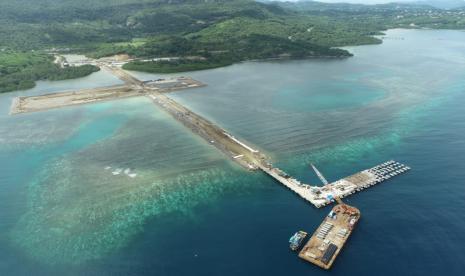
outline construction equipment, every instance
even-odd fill
[[[314,170],[316,174],[322,182],[325,185],[329,184],[329,183],[320,171],[312,164],[311,165],[312,169]]]

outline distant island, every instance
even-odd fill
[[[259,2],[248,0],[214,0],[210,1],[194,0],[104,0],[100,1],[42,0],[20,0],[14,1],[0,0],[0,80],[0,93],[34,87],[36,80],[53,80],[75,78],[89,75],[99,69],[95,66],[64,67],[55,61],[54,53],[79,53],[94,58],[99,58],[119,54],[127,54],[136,60],[124,65],[125,69],[158,73],[172,73],[221,67],[242,61],[275,58],[291,58],[296,59],[320,57],[335,58],[344,58],[352,56],[349,52],[337,47],[381,43],[375,36],[390,28],[465,29],[465,8],[444,10],[425,5],[413,4],[360,5],[344,4],[329,4],[310,1],[290,2]]]

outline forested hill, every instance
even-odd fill
[[[463,6],[457,5],[447,10],[439,8],[435,3],[440,1],[420,1],[408,3],[393,3],[372,5],[352,4],[347,4],[343,3],[337,4],[324,3],[313,1],[302,0],[295,2],[275,2],[267,1],[267,3],[273,3],[283,8],[297,12],[309,16],[325,16],[336,21],[344,21],[350,24],[355,22],[359,22],[370,28],[423,28],[446,29],[465,29],[465,2],[461,1]],[[448,7],[452,6],[443,5]]]
[[[370,35],[386,28],[403,26],[408,28],[412,24],[421,27],[446,28],[464,28],[464,14],[454,10],[446,12],[429,6],[400,4],[377,5],[326,4],[312,1],[261,3],[249,0],[81,0],[0,0],[0,46],[18,49],[36,49],[57,46],[80,46],[87,44],[123,42],[131,42],[135,39],[159,38],[160,34],[188,38],[191,42],[210,43],[204,47],[222,50],[220,45],[212,46],[212,44],[243,40],[250,36],[268,37],[274,41],[283,39],[289,42],[308,43],[324,47],[371,43],[377,42]],[[306,33],[308,29],[312,29],[311,35]],[[220,40],[210,36],[219,35]],[[322,50],[315,48],[313,52]]]
[[[402,27],[413,28],[465,28],[465,14],[463,9],[445,11],[427,6],[393,4],[372,6],[340,4],[327,4],[310,1],[294,2],[258,2],[251,0],[54,0],[0,0],[0,47],[5,59],[16,59],[18,52],[45,50],[53,48],[68,49],[96,57],[125,53],[135,57],[179,57],[181,61],[172,64],[140,63],[129,65],[138,70],[168,72],[209,68],[221,66],[244,60],[272,58],[343,57],[351,56],[349,52],[336,48],[341,46],[380,43],[374,36],[388,28]],[[19,68],[9,67],[2,72],[19,72]],[[0,78],[6,79],[6,73],[0,73]],[[40,74],[33,79],[41,79],[45,74]]]
[[[7,47],[15,49],[40,49],[52,47],[67,47],[96,49],[94,55],[102,55],[117,51],[127,51],[137,55],[176,54],[180,51],[193,55],[201,54],[200,49],[205,53],[229,52],[234,56],[243,56],[243,58],[259,58],[282,54],[294,56],[315,56],[348,55],[342,51],[333,51],[328,47],[374,43],[380,42],[370,36],[386,28],[403,27],[464,28],[464,15],[454,11],[445,12],[428,6],[395,4],[368,6],[364,5],[328,4],[310,1],[262,3],[250,0],[83,0],[0,0],[0,47]],[[258,41],[251,53],[244,57],[248,51],[239,51]],[[173,47],[173,54],[166,48],[170,43]],[[186,45],[183,49],[177,49],[181,42]],[[269,47],[277,42],[275,51]]]
[[[305,20],[294,12],[273,4],[265,4],[249,0],[210,0],[206,1],[192,0],[121,0],[89,1],[29,0],[9,1],[1,0],[0,33],[2,37],[1,46],[19,49],[36,49],[52,47],[88,48],[96,57],[117,52],[126,52],[138,56],[191,55],[211,56],[219,53],[233,60],[238,60],[284,56],[302,57],[309,56],[348,56],[346,51],[330,48],[326,45],[321,45],[306,34],[308,28],[312,27],[315,22]]]
[[[89,42],[116,41],[127,41],[133,38],[143,38],[150,35],[165,34],[174,35],[190,33],[197,31],[218,22],[237,17],[247,17],[259,19],[268,18],[284,13],[283,9],[273,5],[267,5],[245,0],[207,0],[102,0],[98,1],[86,0],[81,1],[63,0],[18,0],[12,1],[0,0],[0,20],[4,23],[0,27],[3,34],[7,35],[13,31],[19,31],[12,33],[9,40],[3,39],[2,43],[21,48],[29,48],[59,44],[68,44]],[[32,37],[27,41],[22,40],[22,33]]]
[[[305,34],[311,23],[300,19],[296,13],[278,6],[260,3],[248,0],[210,0],[206,1],[192,0],[102,0],[98,1],[90,0],[73,1],[69,0],[0,0],[0,92],[33,87],[36,80],[81,77],[93,72],[98,69],[90,66],[79,68],[59,68],[45,50],[55,48],[61,51],[68,49],[96,57],[121,53],[127,53],[136,57],[179,57],[175,63],[137,63],[128,65],[131,69],[157,72],[172,72],[212,68],[244,60],[283,57],[303,58],[308,57],[343,57],[351,55],[346,51],[323,46],[300,34]]]

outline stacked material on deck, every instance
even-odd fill
[[[328,264],[329,262],[332,258],[338,248],[337,246],[331,243],[326,250],[321,260],[324,264]]]

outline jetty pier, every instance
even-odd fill
[[[339,180],[321,186],[317,186],[303,183],[289,175],[280,169],[273,167],[270,163],[258,166],[261,170],[292,191],[305,200],[309,202],[318,208],[323,207],[336,201],[340,198],[344,198],[355,193],[359,192],[388,180],[393,177],[409,171],[410,167],[395,161],[391,160],[384,163],[357,173]]]
[[[172,99],[167,95],[173,91],[206,86],[201,82],[188,77],[178,77],[145,81],[141,81],[112,62],[104,61],[90,61],[94,64],[111,73],[123,81],[123,85],[54,93],[37,96],[19,97],[13,99],[10,110],[10,115],[32,112],[37,112],[48,109],[134,97],[145,97],[180,123],[220,151],[236,163],[248,170],[263,172],[307,202],[318,208],[337,202],[338,203],[324,220],[300,252],[299,257],[324,269],[330,268],[353,230],[361,215],[357,208],[344,204],[341,199],[381,183],[410,170],[408,166],[392,160],[383,163],[333,182],[328,181],[315,165],[309,164],[321,181],[323,185],[313,185],[304,183],[293,177],[271,163],[270,158],[249,143],[238,138],[224,129]]]
[[[167,96],[169,92],[185,89],[198,88],[206,85],[189,77],[179,77],[146,81],[141,81],[120,67],[108,61],[89,61],[114,75],[123,81],[123,85],[73,91],[66,91],[36,96],[20,97],[13,99],[9,114],[36,112],[49,109],[131,97],[142,96],[148,97],[154,103],[196,134],[203,138],[206,142],[214,146],[235,162],[246,169],[254,171],[258,170],[262,171],[302,198],[318,208],[323,207],[333,202],[338,198],[343,198],[380,183],[409,170],[410,168],[392,160],[342,179],[329,183],[313,164],[312,167],[323,182],[323,186],[306,184],[292,177],[280,169],[273,166],[267,156],[252,146],[236,137],[224,129],[196,113]]]

